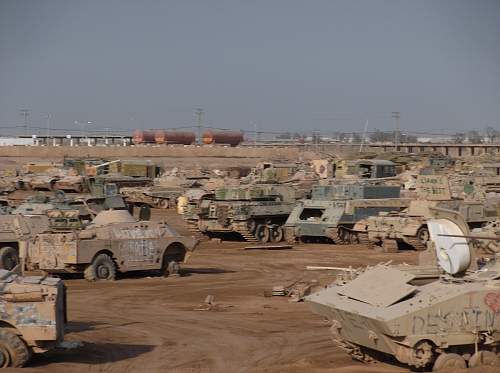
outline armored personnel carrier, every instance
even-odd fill
[[[333,284],[305,298],[313,311],[328,318],[331,322],[331,330],[335,343],[349,353],[353,358],[365,361],[373,360],[374,356],[391,356],[401,363],[406,364],[413,368],[437,371],[448,368],[450,372],[458,369],[489,366],[491,372],[500,370],[499,350],[500,344],[500,261],[493,259],[478,270],[477,259],[467,225],[456,211],[435,209],[434,219],[427,221],[431,240],[427,254],[428,262],[417,266],[403,265],[395,266],[379,265],[365,269],[358,275],[345,276]],[[499,240],[499,236],[492,236],[491,240]]]
[[[175,230],[164,222],[137,221],[127,210],[106,210],[99,213],[90,224],[80,229],[76,226],[77,222],[71,216],[54,214],[50,217],[50,231],[37,234],[33,239],[29,237],[21,242],[21,246],[26,246],[24,250],[20,250],[21,256],[25,263],[26,268],[30,270],[42,270],[49,273],[83,273],[86,279],[90,281],[103,280],[113,280],[118,272],[126,272],[138,270],[161,270],[164,275],[178,273],[179,263],[187,261],[198,242],[195,238],[180,236]]]
[[[285,224],[285,236],[288,241],[315,239],[325,239],[340,243],[359,243],[368,241],[364,232],[354,230],[354,225],[361,219],[383,212],[398,211],[408,206],[410,200],[400,198],[400,188],[396,186],[391,186],[352,184],[339,184],[337,185],[320,185],[313,187],[311,199],[305,199],[298,202],[290,214]]]
[[[2,311],[1,315],[0,342],[0,368],[13,367],[23,367],[30,359],[33,353],[40,353],[45,352],[57,346],[63,340],[66,321],[66,300],[64,284],[59,279],[43,276],[34,276],[24,277],[0,268],[0,307]]]
[[[206,196],[199,200],[196,206],[192,205],[187,208],[183,216],[191,228],[206,235],[237,233],[248,242],[280,242],[283,238],[283,226],[296,201],[296,190],[290,186],[275,184],[253,184],[251,185],[216,189],[212,196]]]

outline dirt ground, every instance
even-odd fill
[[[298,280],[318,279],[322,283],[327,283],[333,278],[329,273],[305,270],[305,265],[342,266],[358,266],[391,260],[410,263],[415,261],[415,253],[379,254],[361,245],[339,246],[323,244],[300,245],[290,250],[242,250],[246,243],[205,241],[197,249],[188,264],[183,266],[183,277],[161,278],[152,273],[143,273],[125,276],[115,282],[89,283],[82,279],[67,279],[69,318],[67,340],[83,342],[83,346],[68,350],[57,350],[35,357],[25,372],[174,372],[179,373],[212,372],[402,372],[407,370],[397,366],[381,363],[366,365],[352,360],[331,342],[328,327],[320,316],[312,314],[305,303],[291,303],[285,297],[264,297],[264,292],[276,285],[285,285]],[[182,232],[184,227],[180,218],[171,211],[162,212],[154,211],[154,219],[165,218]],[[217,310],[197,310],[208,294],[215,296]]]

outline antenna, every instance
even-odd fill
[[[362,136],[361,142],[359,150],[360,154],[361,153],[363,148],[366,137],[369,122],[370,121],[366,120],[363,133]]]
[[[395,123],[394,140],[395,149],[397,152],[398,145],[399,147],[400,128],[400,112],[392,112],[392,118],[393,118]]]
[[[197,142],[200,146],[202,142],[201,132],[203,120],[204,111],[203,108],[196,108],[195,112],[197,116],[197,132],[198,140]]]
[[[25,135],[28,136],[30,131],[28,118],[29,118],[31,111],[28,109],[21,109],[20,111],[20,115],[24,117],[24,127]]]

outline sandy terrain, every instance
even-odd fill
[[[26,372],[284,372],[399,372],[408,370],[399,367],[382,363],[367,365],[353,361],[342,351],[334,347],[330,340],[328,327],[322,318],[310,312],[305,303],[288,303],[288,298],[263,296],[264,291],[276,285],[285,285],[297,280],[319,279],[322,284],[331,278],[328,274],[303,270],[306,265],[356,266],[393,259],[397,262],[414,262],[416,253],[410,252],[387,255],[378,254],[362,246],[302,245],[291,250],[271,251],[255,250],[243,251],[244,243],[207,241],[202,243],[184,269],[183,277],[169,278],[156,277],[153,273],[140,273],[107,283],[89,283],[82,279],[67,279],[69,313],[68,340],[84,342],[84,346],[71,350],[55,351],[35,357]],[[219,309],[209,311],[197,310],[208,294],[214,295]],[[169,212],[163,214],[178,227],[183,228],[178,217]]]

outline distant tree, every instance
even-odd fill
[[[459,144],[463,143],[466,137],[464,133],[455,133],[453,136],[453,142]]]
[[[479,132],[475,130],[472,130],[467,132],[467,136],[469,144],[470,143],[477,144],[482,143],[483,138],[482,137],[479,133]]]
[[[360,143],[361,143],[362,139],[360,134],[358,133],[353,133],[352,136],[352,142],[357,144]]]
[[[490,143],[495,143],[500,136],[500,131],[499,131],[492,127],[487,127],[484,132],[485,132],[487,138]]]

